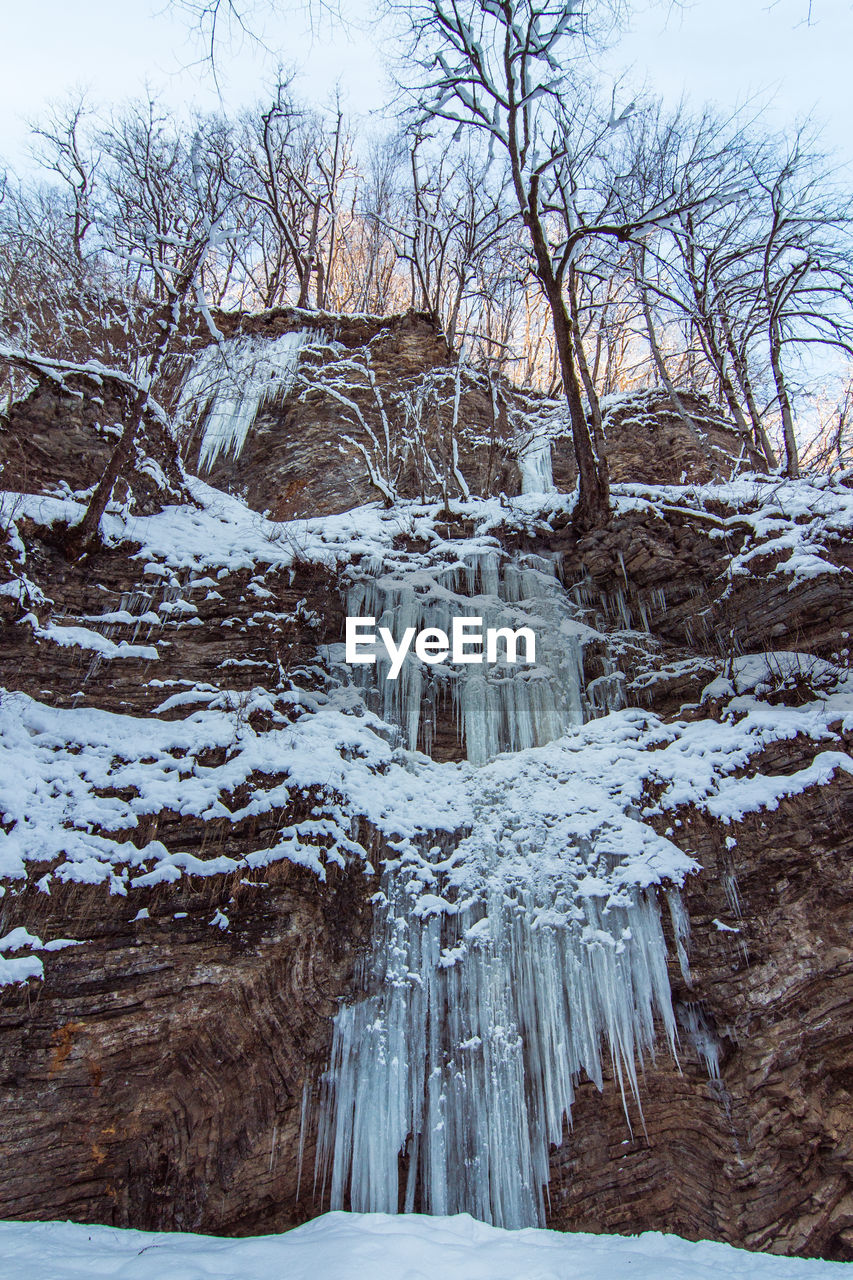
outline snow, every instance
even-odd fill
[[[633,1280],[829,1280],[842,1279],[844,1264],[751,1253],[720,1243],[686,1241],[677,1236],[648,1232],[634,1237],[564,1233],[533,1229],[511,1232],[488,1226],[465,1214],[444,1217],[364,1215],[332,1212],[281,1235],[237,1239],[177,1233],[156,1233],[70,1223],[0,1223],[0,1252],[15,1280],[89,1280],[96,1275],[106,1280],[263,1280],[425,1280],[577,1280],[608,1280],[627,1275]]]
[[[26,983],[32,978],[39,979],[43,978],[43,963],[39,958],[32,956],[7,955],[8,952],[16,953],[25,949],[41,949],[43,945],[40,938],[32,934],[24,927],[20,926],[12,930],[0,940],[0,986],[12,983]]]
[[[657,899],[645,891],[658,884],[678,886],[696,863],[651,821],[689,804],[728,823],[829,779],[838,768],[853,773],[853,759],[841,751],[820,751],[811,765],[790,775],[739,777],[750,758],[772,742],[803,736],[836,741],[831,724],[853,724],[853,676],[836,669],[834,690],[800,707],[772,706],[746,694],[734,698],[724,719],[670,723],[631,707],[573,727],[546,746],[499,756],[481,767],[417,764],[447,799],[463,784],[467,804],[459,804],[457,822],[468,820],[468,833],[425,850],[412,843],[386,866],[376,910],[372,958],[363,998],[338,1013],[323,1109],[320,1173],[331,1178],[332,1205],[387,1212],[399,1203],[398,1153],[406,1148],[425,1203],[436,1213],[468,1210],[500,1225],[516,1227],[543,1222],[549,1144],[559,1144],[581,1071],[601,1086],[602,1043],[608,1048],[622,1091],[639,1099],[635,1065],[654,1052],[656,1035],[674,1053],[675,1036]],[[689,927],[677,897],[669,893],[679,958],[688,983]],[[718,1069],[714,1046],[693,1018],[684,1025],[713,1076]],[[647,800],[655,783],[660,798]]]
[[[113,509],[102,518],[102,530],[110,542],[136,542],[147,573],[165,578],[187,571],[196,574],[289,566],[304,560],[340,567],[360,558],[383,555],[393,564],[395,541],[402,537],[423,540],[434,554],[442,548],[456,556],[464,543],[441,536],[443,504],[398,500],[390,510],[373,503],[337,515],[279,523],[265,519],[239,499],[192,478],[187,481],[195,505],[171,506],[151,516],[133,516]],[[612,492],[615,513],[649,512],[664,521],[675,514],[708,530],[712,536],[745,538],[745,545],[732,559],[732,576],[748,574],[752,558],[778,551],[782,558],[772,572],[785,577],[790,586],[814,573],[819,558],[824,574],[850,574],[832,561],[832,545],[849,538],[853,527],[853,491],[828,478],[816,477],[793,481],[748,476],[723,484],[688,486],[613,485]],[[574,495],[531,493],[522,496],[450,502],[451,514],[474,525],[463,546],[469,555],[496,549],[496,531],[537,534],[557,516],[564,520],[573,507]],[[84,504],[67,495],[0,494],[0,519],[4,524],[26,516],[42,523],[79,520]],[[779,545],[779,529],[785,532],[785,547]]]
[[[43,980],[44,972],[43,962],[38,958],[30,956],[9,958],[5,956],[0,956],[0,986],[15,983],[26,983],[31,979]]]
[[[831,687],[837,679],[838,669],[832,664],[814,655],[791,651],[776,651],[734,656],[727,665],[727,673],[719,676],[703,689],[702,701],[746,693],[760,694],[801,681],[816,690],[825,686]]]
[[[29,614],[22,620],[31,624],[37,637],[64,647],[77,647],[110,659],[141,659],[147,661],[158,660],[159,656],[157,649],[149,645],[135,645],[123,640],[117,643],[105,636],[89,628],[81,626],[64,626],[53,623],[42,627],[34,614]],[[103,622],[111,622],[115,620],[112,615],[104,615]],[[133,621],[144,621],[144,617]]]
[[[744,543],[731,560],[728,572],[732,579],[750,574],[763,557],[773,557],[777,562],[770,573],[787,579],[789,589],[804,581],[825,575],[849,577],[851,571],[833,561],[832,546],[849,538],[853,524],[853,491],[830,476],[807,476],[795,481],[756,475],[743,475],[726,483],[689,486],[656,486],[632,484],[613,486],[615,511],[647,510],[664,519],[673,512],[705,523],[712,537],[741,537]]]
[[[11,828],[0,832],[0,874],[20,878],[29,859],[55,862],[51,874],[59,878],[106,883],[120,893],[134,877],[174,878],[181,873],[212,874],[238,865],[230,857],[203,862],[167,850],[156,840],[137,848],[131,837],[142,816],[164,810],[235,822],[286,803],[290,791],[318,787],[339,797],[329,808],[330,831],[304,825],[283,831],[276,848],[246,855],[247,866],[289,857],[323,875],[329,838],[352,852],[347,833],[357,815],[364,815],[392,840],[411,843],[436,831],[462,831],[499,801],[506,821],[528,826],[541,819],[545,833],[534,862],[542,875],[551,849],[562,855],[571,839],[600,839],[631,868],[626,880],[646,886],[685,866],[672,858],[675,847],[648,824],[651,817],[690,803],[730,820],[825,780],[837,768],[849,769],[849,757],[836,749],[832,724],[853,724],[853,686],[850,675],[838,670],[835,689],[797,707],[770,705],[747,693],[732,699],[722,719],[669,723],[632,707],[571,727],[549,744],[500,756],[479,770],[466,764],[438,763],[390,744],[387,724],[365,708],[357,690],[331,686],[328,694],[269,694],[260,689],[245,697],[199,690],[207,705],[178,720],[128,716],[89,708],[56,709],[18,692],[0,700],[0,809]],[[828,744],[811,765],[795,774],[753,779],[733,776],[770,743],[802,736]],[[247,804],[232,811],[223,801],[252,775],[288,775],[267,790],[256,788]],[[258,735],[246,719],[254,709],[270,711],[275,726]],[[204,765],[205,753],[224,746],[229,754],[223,765]],[[650,805],[643,796],[656,783],[660,798]]]
[[[256,870],[286,859],[324,878],[330,865],[373,873],[361,836],[365,821],[384,841],[372,936],[361,995],[336,1015],[331,1063],[323,1081],[318,1177],[330,1185],[333,1205],[380,1212],[415,1203],[414,1186],[435,1215],[465,1211],[507,1227],[544,1222],[549,1145],[561,1141],[581,1073],[602,1087],[603,1059],[611,1061],[627,1108],[641,1102],[637,1071],[659,1050],[677,1055],[679,1040],[692,1044],[714,1079],[720,1071],[716,1047],[698,1006],[671,1007],[660,905],[670,906],[679,962],[689,985],[689,927],[677,890],[697,865],[680,811],[689,806],[728,825],[853,768],[835,730],[853,724],[853,676],[842,667],[797,653],[740,655],[705,687],[706,719],[669,720],[624,703],[624,684],[609,643],[635,626],[625,594],[566,593],[551,558],[502,550],[497,532],[534,533],[571,508],[572,499],[552,492],[451,504],[467,535],[455,539],[439,503],[400,502],[387,510],[372,504],[337,516],[275,524],[200,481],[192,481],[195,503],[139,518],[112,510],[103,521],[108,539],[132,543],[141,570],[168,594],[157,616],[194,613],[180,593],[250,569],[252,595],[265,601],[264,574],[320,563],[339,575],[350,611],[394,628],[448,626],[452,615],[482,616],[485,626],[534,627],[538,662],[530,668],[429,667],[409,653],[397,680],[388,682],[382,661],[352,673],[328,645],[321,689],[231,690],[181,681],[148,681],[165,693],[156,715],[136,717],[86,708],[56,709],[18,692],[0,700],[0,875],[19,881],[36,862],[45,892],[53,881],[102,884],[121,895],[182,879]],[[838,576],[832,549],[853,525],[853,495],[835,483],[740,479],[724,486],[617,486],[617,509],[680,516],[736,541],[735,577],[761,555],[781,556],[771,571],[804,582],[819,563]],[[309,795],[311,818],[278,828],[272,846],[207,859],[134,838],[146,815],[166,811],[234,824]],[[440,701],[449,699],[467,739],[468,761],[438,763],[420,753]],[[749,775],[750,761],[769,745],[798,737],[818,744],[814,761],[790,775]],[[93,647],[106,660],[131,655],[96,631],[39,620],[34,611],[23,620],[45,639]],[[47,521],[74,516],[81,504],[64,495],[7,497],[2,510]],[[45,961],[11,940],[0,980],[38,981]],[[586,685],[582,650],[593,643],[606,673]],[[797,685],[798,707],[761,699],[787,682]],[[34,610],[50,606],[26,589],[23,559],[15,591]],[[401,1150],[409,1156],[410,1185],[398,1185]],[[226,931],[229,919],[217,910],[208,924]],[[251,781],[246,802],[234,808],[233,795]],[[126,605],[96,620],[114,626]],[[266,732],[252,728],[253,712],[263,712]],[[185,719],[159,719],[182,707]]]

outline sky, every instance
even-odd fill
[[[109,104],[154,88],[176,112],[189,106],[238,108],[259,99],[274,77],[278,62],[299,69],[298,93],[305,101],[329,102],[338,85],[349,112],[366,116],[379,131],[387,95],[386,59],[378,31],[366,20],[346,31],[327,22],[312,34],[304,9],[283,3],[263,21],[264,46],[244,36],[220,48],[220,89],[213,82],[190,20],[166,0],[9,0],[0,0],[3,21],[0,54],[0,158],[16,167],[27,163],[27,122],[70,91],[85,88],[94,103]],[[694,0],[675,8],[664,0],[643,0],[633,8],[632,29],[601,66],[607,76],[631,66],[634,80],[673,103],[685,94],[696,106],[711,100],[728,107],[751,98],[760,103],[772,128],[788,127],[810,111],[824,124],[826,144],[853,170],[853,80],[849,64],[853,41],[852,0],[811,0],[787,0]],[[366,19],[371,7],[363,0],[345,0],[347,13]]]

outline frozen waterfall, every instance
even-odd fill
[[[460,903],[456,914],[431,913],[421,900],[417,868],[402,862],[384,873],[364,998],[341,1009],[336,1018],[320,1136],[320,1176],[330,1175],[331,1207],[376,1212],[470,1213],[483,1221],[514,1228],[544,1223],[550,1145],[561,1145],[581,1071],[602,1088],[602,1058],[605,1053],[623,1092],[637,1096],[637,1063],[654,1050],[656,1017],[672,1050],[676,1035],[657,900],[633,888],[619,907],[591,897],[573,902],[570,885],[556,884],[510,896],[496,888]]]
[[[399,638],[407,627],[450,629],[453,616],[481,617],[485,627],[533,627],[538,641],[534,666],[425,664],[410,651],[396,680],[385,680],[390,660],[379,648],[375,664],[341,670],[344,680],[355,681],[367,706],[399,731],[404,747],[429,751],[438,713],[450,706],[466,744],[468,763],[446,765],[447,787],[465,790],[471,824],[434,844],[404,839],[384,864],[374,909],[372,946],[360,974],[363,996],[338,1010],[329,1067],[322,1081],[316,1178],[333,1207],[365,1212],[462,1213],[508,1228],[541,1225],[545,1219],[550,1147],[563,1143],[578,1082],[584,1074],[601,1089],[607,1062],[626,1106],[638,1096],[638,1068],[654,1051],[657,1038],[674,1054],[676,1033],[655,874],[643,866],[641,822],[631,816],[621,828],[611,783],[579,783],[555,739],[620,705],[623,683],[611,670],[605,636],[586,622],[592,613],[561,586],[553,559],[481,543],[475,548],[445,542],[419,552],[403,550],[352,569],[346,593],[347,614],[372,619]],[[675,889],[668,891],[681,963],[686,964],[687,924]],[[592,644],[605,674],[585,684],[584,648]],[[676,851],[674,882],[690,862]],[[412,754],[413,772],[424,763]]]
[[[274,339],[242,334],[205,347],[195,360],[184,382],[178,412],[178,419],[186,423],[204,421],[204,430],[197,469],[202,473],[210,470],[220,456],[238,458],[258,414],[265,403],[283,399],[292,388],[295,379],[299,352],[311,336],[308,330],[287,332]]]
[[[521,473],[521,491],[523,495],[535,493],[550,493],[555,491],[552,467],[552,442],[549,436],[535,436],[519,455],[519,465]]]
[[[503,663],[462,667],[441,664],[427,668],[410,651],[397,680],[386,680],[389,658],[380,652],[376,664],[356,671],[369,705],[388,722],[400,727],[406,747],[429,752],[436,720],[444,703],[450,702],[471,763],[479,765],[503,751],[516,751],[553,741],[569,726],[588,719],[589,703],[584,689],[583,644],[601,637],[582,620],[582,610],[560,586],[553,561],[536,555],[509,556],[497,550],[480,550],[448,563],[405,560],[389,566],[376,565],[373,573],[360,570],[347,591],[347,611],[350,616],[375,617],[377,626],[387,626],[399,637],[407,627],[437,627],[449,632],[453,615],[483,618],[483,627],[533,627],[537,637],[537,661],[529,667]]]

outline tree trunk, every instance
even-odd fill
[[[716,330],[713,323],[704,306],[704,299],[699,293],[694,283],[694,295],[702,319],[694,321],[695,330],[702,348],[718,379],[720,391],[725,400],[731,415],[749,453],[750,462],[756,468],[765,472],[768,468],[767,460],[760,446],[754,438],[746,419],[739,399],[726,367],[726,353],[721,349]]]
[[[561,291],[555,283],[547,293],[552,316],[555,340],[564,389],[569,409],[574,450],[579,472],[579,493],[573,516],[573,525],[577,532],[584,533],[605,525],[610,517],[609,479],[606,458],[599,454],[590,432],[583,406],[581,390],[573,350],[570,321]]]
[[[574,450],[579,474],[579,492],[572,518],[573,527],[580,534],[605,526],[610,518],[609,476],[606,459],[597,449],[586,419],[574,353],[570,319],[566,308],[561,281],[556,277],[546,237],[537,210],[537,192],[532,188],[528,202],[519,194],[525,223],[529,232],[537,266],[537,276],[545,294],[551,314],[557,358],[569,410]],[[520,176],[516,182],[517,192],[523,193]]]
[[[300,291],[297,306],[301,308],[308,308],[310,304],[310,293],[311,279],[314,269],[317,256],[317,244],[319,224],[320,204],[318,199],[314,205],[308,250],[304,260],[302,274],[300,278]]]
[[[793,416],[781,363],[781,338],[776,320],[771,320],[769,336],[770,358],[776,392],[782,418],[783,434],[786,452],[786,475],[790,478],[798,478],[800,473],[798,451],[794,429]]]
[[[536,265],[535,274],[547,300],[551,314],[557,357],[569,410],[574,450],[579,474],[578,498],[573,512],[572,523],[576,532],[582,534],[607,525],[611,514],[609,480],[606,457],[599,453],[587,423],[573,351],[571,325],[564,298],[562,277],[557,273],[541,218],[539,203],[539,176],[534,175],[527,184],[522,171],[518,143],[518,115],[514,100],[509,111],[508,142],[513,184],[519,208],[529,235]],[[514,73],[507,62],[507,83],[514,85]]]
[[[81,521],[67,529],[63,541],[66,552],[76,558],[85,553],[98,535],[101,519],[110,500],[115,482],[128,460],[149,403],[154,380],[180,321],[181,305],[178,299],[162,309],[160,336],[148,362],[144,385],[138,387],[129,410],[123,431],[113,451]]]
[[[590,372],[582,340],[577,299],[575,270],[572,266],[569,273],[568,295],[569,297],[571,326],[575,356],[589,403],[593,443],[601,466],[609,473],[606,455],[606,447],[601,410],[593,376]]]
[[[97,537],[102,516],[111,497],[114,485],[130,456],[131,450],[142,422],[149,397],[148,393],[140,390],[135,397],[122,433],[114,449],[81,521],[69,527],[64,542],[67,548],[75,557],[83,554]]]
[[[768,463],[763,451],[756,443],[747,423],[732,383],[721,360],[718,371],[722,390],[731,414],[745,445],[748,450],[751,464],[761,471],[766,472],[768,468]]]
[[[641,286],[640,289],[642,306],[649,343],[655,366],[667,392],[669,398],[677,414],[689,432],[706,453],[710,452],[694,420],[687,410],[670,378],[655,335],[654,324],[649,303],[647,290]]]
[[[771,471],[775,470],[777,463],[776,456],[765,430],[756,402],[749,375],[745,362],[735,343],[725,308],[720,298],[719,309],[723,333],[734,371],[751,419],[755,444],[763,454]]]

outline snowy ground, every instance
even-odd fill
[[[400,500],[387,510],[375,502],[337,515],[275,523],[261,516],[242,501],[193,477],[186,481],[196,505],[171,506],[152,516],[131,516],[117,503],[110,504],[101,526],[109,542],[137,542],[137,559],[158,561],[172,572],[252,569],[292,565],[297,559],[342,566],[360,556],[379,555],[393,559],[393,548],[400,535],[424,541],[434,552],[444,544],[450,554],[459,547],[452,539],[444,543],[442,503]],[[738,532],[746,539],[729,572],[735,576],[749,573],[756,556],[777,556],[777,573],[795,581],[839,570],[826,555],[826,545],[848,537],[853,523],[853,491],[830,477],[814,476],[795,481],[750,475],[725,483],[687,486],[613,485],[612,498],[617,516],[636,511],[653,514],[665,522],[674,514],[694,519],[716,539]],[[574,504],[574,495],[533,493],[508,499],[491,498],[449,503],[453,514],[473,527],[464,542],[468,555],[497,546],[496,530],[539,532],[556,518],[565,519]],[[0,492],[0,526],[10,523],[13,542],[24,566],[23,544],[16,535],[13,523],[27,516],[43,524],[80,519],[85,506],[68,489],[53,495]]]
[[[123,1280],[432,1280],[618,1280],[728,1280],[817,1280],[842,1276],[842,1264],[755,1254],[712,1242],[691,1243],[676,1236],[648,1233],[635,1237],[563,1233],[534,1229],[512,1232],[490,1227],[466,1215],[444,1218],[330,1213],[286,1234],[245,1239],[230,1239],[175,1233],[151,1233],[65,1223],[0,1223],[0,1277],[21,1280],[86,1280],[95,1277],[119,1277]]]

